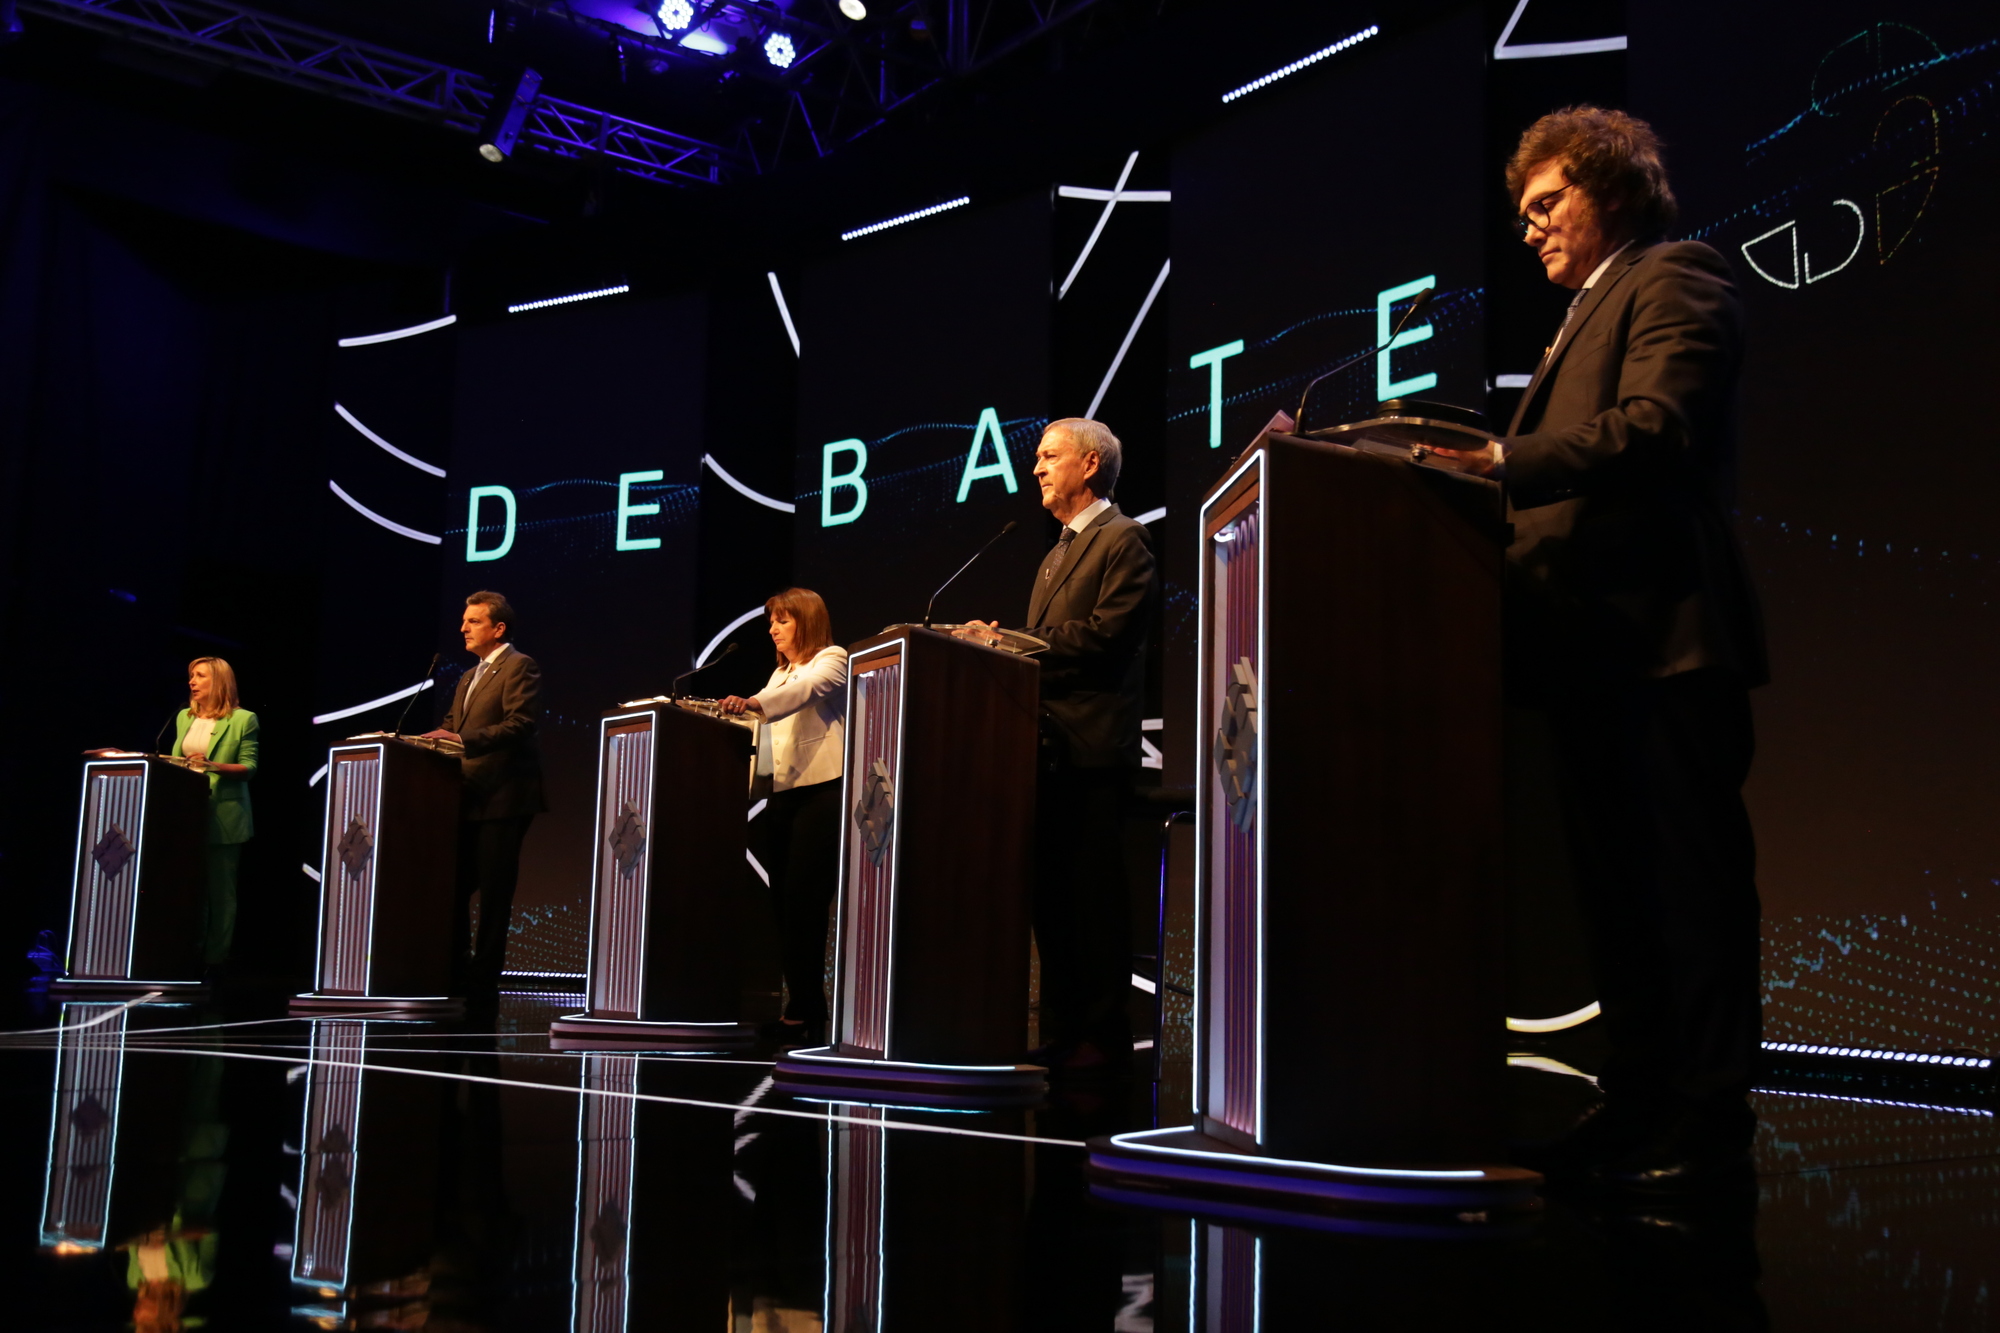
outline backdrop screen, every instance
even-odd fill
[[[1994,516],[2000,457],[1982,387],[2000,350],[1990,313],[2000,274],[1992,233],[2000,194],[1999,15],[1990,7],[1920,2],[1885,10],[1836,0],[1803,8],[1647,1],[1631,5],[1633,102],[1668,139],[1684,234],[1714,244],[1733,263],[1751,315],[1740,513],[1770,623],[1774,683],[1758,694],[1759,751],[1750,789],[1766,908],[1767,1035],[1881,1046],[1993,1045],[2000,1036],[1995,923],[2000,867],[1993,812],[2000,803],[2000,717],[1985,668],[2000,656],[2000,622],[1993,613],[2000,549]]]

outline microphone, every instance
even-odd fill
[[[735,641],[730,641],[712,660],[674,678],[669,693],[671,699],[676,700],[682,697],[681,687],[684,682],[705,671],[712,668],[737,650],[740,645]]]
[[[160,747],[167,729],[173,725],[175,718],[171,715],[156,733],[154,744],[154,749],[151,753],[156,757],[164,757]]]
[[[1381,352],[1389,347],[1413,318],[1431,304],[1437,290],[1433,287],[1426,287],[1416,294],[1411,303],[1388,337],[1380,345],[1346,361],[1310,381],[1300,398],[1298,411],[1294,417],[1294,433],[1303,434],[1305,406],[1311,391],[1324,381]]]
[[[992,546],[1019,526],[1018,521],[1009,520],[1000,531],[983,546],[936,590],[928,603],[922,625],[926,629],[930,629],[932,624],[932,613],[937,597],[989,550]]]
[[[391,733],[401,737],[403,725],[411,708],[422,691],[421,681],[419,687],[412,692]],[[441,657],[440,653],[434,653],[422,681],[427,683],[432,677]]]

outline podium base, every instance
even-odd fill
[[[411,997],[346,995],[306,992],[294,996],[287,1005],[288,1015],[295,1017],[339,1017],[420,1020],[456,1017],[464,1013],[464,1001],[458,997],[440,996]]]
[[[756,1028],[744,1023],[698,1023],[634,1020],[597,1017],[584,1012],[559,1016],[549,1026],[549,1048],[562,1051],[639,1050],[679,1053],[742,1050],[756,1043]]]
[[[841,1053],[833,1046],[787,1050],[775,1063],[775,1087],[790,1094],[866,1102],[976,1109],[1031,1105],[1046,1092],[1046,1069],[1033,1065],[957,1065],[899,1062]]]
[[[1464,1235],[1471,1228],[1519,1221],[1539,1204],[1540,1174],[1513,1166],[1354,1166],[1275,1158],[1240,1149],[1189,1127],[1120,1133],[1087,1141],[1092,1191],[1114,1201],[1251,1219],[1280,1219],[1347,1230],[1410,1232],[1412,1227]]]
[[[160,1003],[182,1002],[205,998],[211,990],[207,983],[199,980],[169,981],[150,981],[115,978],[64,977],[50,982],[49,992],[52,997],[85,1001],[118,999],[141,996],[156,992]]]

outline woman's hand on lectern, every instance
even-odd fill
[[[762,716],[762,709],[755,699],[732,695],[720,700],[717,706],[722,712],[732,715],[741,715],[747,712]]]

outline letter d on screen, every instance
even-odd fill
[[[517,510],[516,499],[510,488],[503,486],[481,486],[470,489],[465,558],[468,563],[498,560],[510,551],[515,539]],[[481,550],[479,544],[481,501],[489,497],[498,497],[504,504],[503,535],[499,544],[491,549]]]
[[[867,506],[869,490],[864,475],[868,460],[868,448],[861,439],[849,439],[823,445],[823,467],[821,497],[822,528],[855,522],[862,514]],[[833,502],[834,491],[841,488],[852,489],[855,493],[850,508],[836,514]],[[836,453],[850,453],[856,456],[850,471],[836,473],[834,461]]]

